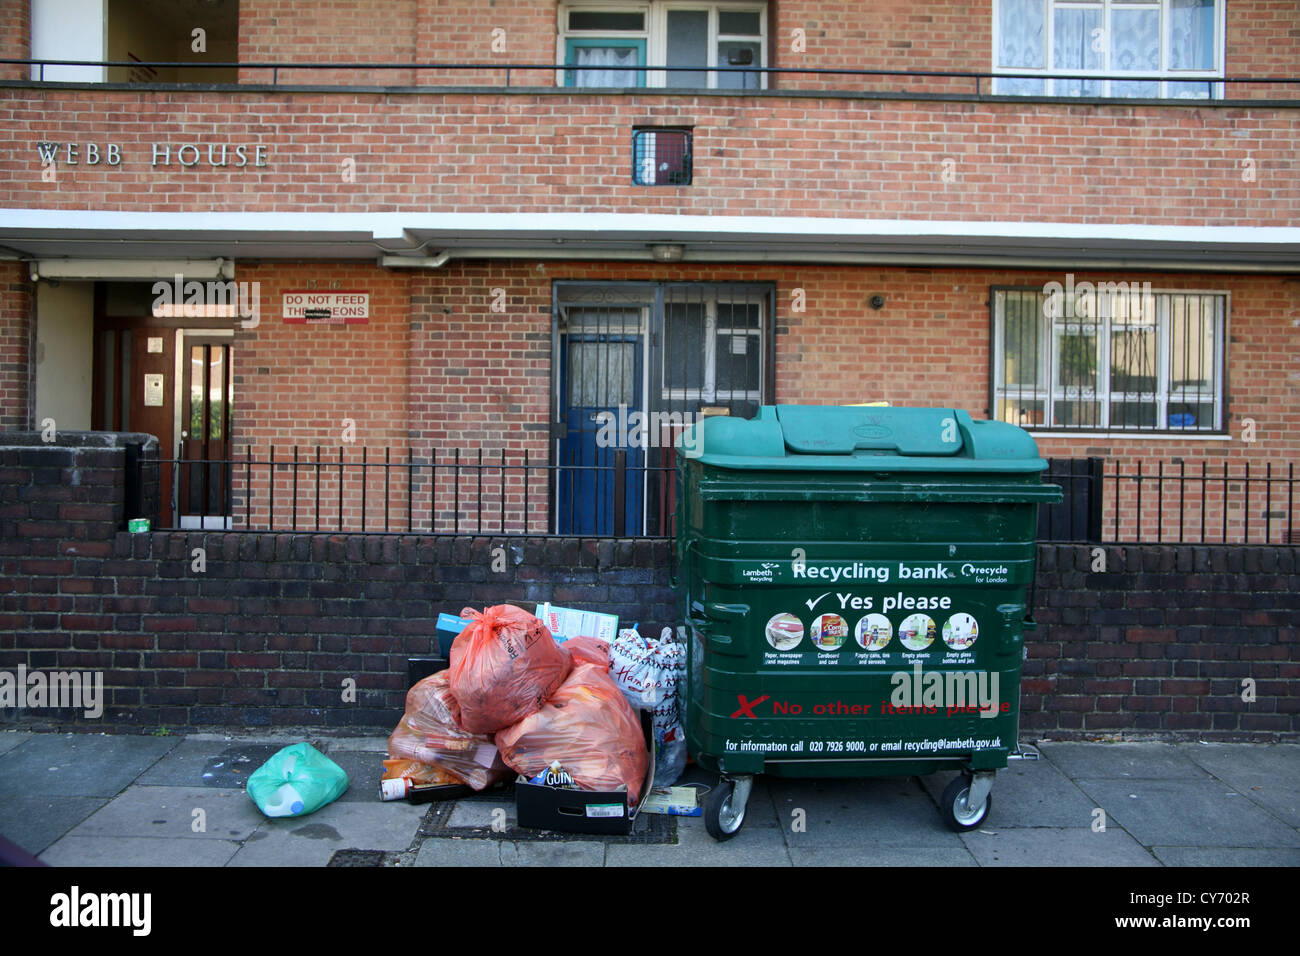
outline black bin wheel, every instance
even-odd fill
[[[710,836],[719,841],[724,841],[732,838],[738,833],[744,821],[745,809],[743,805],[737,806],[734,797],[735,786],[734,781],[723,778],[706,796],[703,808],[703,813],[706,829]]]
[[[992,804],[992,794],[987,795],[981,806],[973,808],[966,804],[972,781],[970,776],[963,774],[951,781],[944,791],[940,803],[940,812],[947,826],[954,831],[963,832],[975,829],[986,819]]]

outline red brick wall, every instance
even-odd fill
[[[320,525],[334,531],[338,521],[338,457],[341,449],[345,460],[343,529],[362,530],[360,454],[367,448],[367,463],[382,462],[384,447],[406,450],[409,412],[408,339],[409,302],[406,276],[357,263],[277,263],[239,269],[238,280],[260,283],[261,317],[257,327],[237,330],[234,348],[234,444],[238,457],[251,445],[255,462],[268,462],[272,445],[278,462],[291,460],[295,444],[302,460],[314,462],[316,445],[321,447],[322,459],[336,467],[320,471]],[[323,292],[337,279],[340,290],[370,292],[370,323],[334,326],[287,324],[282,317],[282,294],[306,289],[312,279]],[[384,495],[385,470],[367,467],[365,529],[382,526],[384,498],[389,500],[391,521],[405,521],[405,478],[402,469],[388,469],[388,495]],[[315,527],[316,469],[299,468],[299,528]],[[293,473],[287,467],[276,470],[274,527],[290,528]],[[270,507],[267,465],[258,465],[252,471],[253,526],[265,527]],[[236,518],[243,526],[246,476],[235,469]],[[345,418],[353,420],[354,440],[347,441]]]
[[[769,64],[784,69],[871,70],[988,72],[991,68],[992,0],[964,0],[919,4],[905,0],[887,0],[866,4],[845,0],[775,0],[770,16],[777,28],[769,31]],[[784,88],[806,90],[904,90],[914,92],[975,93],[974,79],[830,76],[778,74],[772,85]]]
[[[25,59],[30,57],[30,0],[0,0],[0,59]],[[30,67],[4,63],[0,68],[0,79],[12,79],[25,80],[30,77]]]
[[[421,3],[418,10],[417,59],[423,63],[496,64],[553,64],[557,62],[556,0],[516,0],[488,5],[472,0],[443,0],[438,3]],[[507,78],[498,70],[428,70],[417,72],[416,82],[420,84],[502,86]],[[554,86],[555,71],[529,70],[512,73],[509,79],[511,86]]]
[[[556,58],[556,0],[517,0],[489,5],[462,0],[417,4],[412,0],[396,3],[355,0],[322,5],[299,1],[286,3],[259,0],[240,4],[240,53],[242,61],[274,60],[375,61],[441,63],[554,63]],[[903,70],[989,72],[993,66],[992,37],[993,0],[951,0],[923,4],[894,0],[866,4],[847,0],[773,0],[769,5],[769,64],[779,68]],[[1293,76],[1300,61],[1300,33],[1295,6],[1290,0],[1231,0],[1227,6],[1226,72],[1236,76]],[[828,77],[785,75],[774,80],[773,85],[797,89],[902,90],[917,92],[974,92],[972,79]],[[342,83],[370,82],[499,85],[505,77],[480,71],[437,71],[369,73],[291,71],[280,79],[289,82]],[[1295,96],[1295,87],[1236,85],[1229,90],[1231,97]],[[512,85],[553,85],[551,72],[512,76]],[[244,81],[266,82],[266,71],[244,71]],[[504,30],[495,43],[493,30]]]
[[[310,0],[245,0],[239,3],[239,62],[244,63],[356,63],[360,62],[411,63],[416,59],[416,0],[348,0],[344,2],[317,3]],[[289,84],[412,85],[412,70],[389,70],[295,69],[280,71],[275,82]],[[240,72],[240,83],[272,83],[272,70],[244,68]]]
[[[476,463],[475,453],[481,448],[485,462],[498,464],[485,472],[460,472],[468,481],[462,503],[472,494],[476,507],[461,507],[462,517],[481,512],[486,526],[495,530],[502,521],[500,464],[505,466],[505,530],[547,532],[547,475],[542,469],[527,468],[548,462],[551,358],[551,287],[548,272],[530,263],[451,262],[443,271],[415,273],[411,279],[411,435],[417,457],[427,460],[436,451],[439,461],[450,461],[458,449]],[[455,471],[443,472],[437,490],[438,530],[455,530]],[[421,498],[423,514],[429,499]]]
[[[474,0],[443,0],[421,3],[411,0],[344,0],[323,4],[300,0],[246,0],[239,5],[239,57],[241,62],[291,62],[554,63],[556,58],[556,0],[503,0],[486,6]],[[947,0],[920,5],[903,0],[863,3],[846,0],[773,0],[769,5],[769,64],[782,68],[989,71],[992,67],[993,0]],[[1292,0],[1231,0],[1227,6],[1226,64],[1228,75],[1294,76],[1300,63],[1300,29]],[[505,76],[479,71],[410,71],[293,70],[280,73],[280,83],[500,85]],[[934,92],[972,92],[973,80],[783,76],[773,81],[776,86],[804,89],[902,90]],[[26,57],[30,29],[28,0],[3,0],[0,11],[0,57]],[[1229,92],[1233,97],[1295,96],[1295,86],[1235,86]],[[553,85],[553,73],[513,74],[511,85]],[[241,70],[242,82],[270,82],[270,70]],[[795,50],[793,30],[803,29],[803,50]],[[3,77],[21,77],[22,67],[3,67]]]
[[[31,321],[31,286],[25,264],[5,261],[0,264],[0,431],[28,428]]]
[[[686,96],[670,104],[653,97],[590,94],[522,96],[320,94],[120,93],[86,90],[20,90],[8,97],[13,121],[0,129],[0,206],[111,210],[304,211],[630,212],[1079,222],[1190,225],[1292,225],[1300,214],[1295,117],[1291,110],[902,102],[776,100],[762,103]],[[635,124],[695,125],[695,183],[688,187],[631,186],[630,131]],[[267,168],[151,167],[150,143],[265,143],[269,149]],[[55,182],[43,182],[34,141],[121,143],[122,166],[58,166]],[[1254,162],[1254,181],[1243,181],[1242,159]],[[355,160],[355,177],[344,176],[343,162]]]
[[[1295,3],[1282,0],[1229,0],[1227,7],[1227,22],[1225,56],[1227,76],[1296,77],[1300,72],[1300,12]],[[1294,84],[1235,84],[1228,89],[1231,96],[1241,98],[1257,98],[1272,97],[1295,99],[1300,89]]]
[[[262,322],[257,328],[237,331],[235,353],[235,452],[252,444],[256,461],[264,462],[273,443],[278,462],[290,457],[295,443],[306,462],[320,443],[325,461],[358,462],[364,446],[372,464],[390,446],[394,465],[411,453],[424,463],[436,449],[440,465],[458,451],[469,461],[480,451],[495,465],[504,451],[508,470],[507,530],[522,529],[522,510],[532,514],[529,531],[544,530],[544,478],[534,470],[523,510],[523,453],[534,466],[547,460],[551,378],[550,288],[556,279],[629,279],[775,282],[777,291],[776,401],[786,403],[830,404],[880,400],[896,404],[964,407],[977,417],[989,415],[989,286],[1039,287],[1064,276],[1047,272],[794,266],[706,266],[618,263],[452,262],[440,271],[403,273],[363,263],[273,264],[240,268],[240,280],[261,282]],[[1128,473],[1186,462],[1194,476],[1208,460],[1212,478],[1228,463],[1235,479],[1248,462],[1256,479],[1270,463],[1281,470],[1300,456],[1300,387],[1291,346],[1300,317],[1300,281],[1282,277],[1080,272],[1076,280],[1150,282],[1153,288],[1223,291],[1231,295],[1228,385],[1229,440],[1196,438],[1039,437],[1041,453],[1050,457],[1099,456]],[[371,291],[370,325],[334,327],[286,325],[280,315],[281,295],[313,278]],[[2,305],[5,428],[23,427],[26,413],[27,284],[12,265]],[[1211,534],[1226,513],[1234,530],[1251,514],[1253,538],[1263,532],[1262,513],[1286,508],[1285,486],[1254,484],[1249,509],[1240,504],[1245,488],[1234,480],[1227,506],[1221,479],[1207,485]],[[377,502],[390,501],[390,524],[405,517],[405,470],[390,467],[385,495],[383,469],[371,468],[367,488],[367,527],[382,519]],[[431,509],[426,471],[421,471],[411,493],[415,520],[426,521]],[[337,478],[327,469],[322,478],[322,521],[336,522]],[[277,472],[276,526],[287,525],[291,473]],[[480,492],[491,516],[499,514],[500,488],[493,468]],[[358,484],[346,497],[345,526],[360,527]],[[300,485],[301,521],[312,521],[314,485]],[[255,503],[266,508],[265,465],[253,474]],[[1167,486],[1165,520],[1176,523],[1178,503]],[[355,442],[342,443],[343,418],[356,422]],[[439,485],[439,521],[455,517]],[[804,289],[805,312],[791,312],[793,290]],[[886,296],[885,308],[875,312],[866,304],[875,293]],[[1124,485],[1126,523],[1137,487]],[[1244,442],[1246,419],[1254,421],[1255,442]],[[1145,511],[1150,513],[1154,486],[1147,483]],[[501,288],[503,312],[492,310]],[[1200,485],[1191,485],[1188,494],[1199,499]],[[1118,537],[1135,536],[1125,523]]]
[[[482,513],[485,530],[497,531],[501,519],[499,469],[503,452],[507,473],[505,530],[535,532],[546,531],[545,475],[535,467],[548,461],[547,429],[552,384],[550,303],[553,280],[584,279],[774,282],[777,289],[776,402],[837,405],[869,401],[963,408],[978,418],[989,416],[989,289],[993,285],[1037,288],[1064,275],[1025,271],[623,263],[453,262],[439,271],[396,273],[366,265],[269,265],[241,271],[240,278],[262,280],[263,324],[238,334],[236,346],[236,444],[278,445],[280,461],[294,442],[304,447],[322,444],[325,461],[337,461],[343,417],[356,420],[356,444],[343,447],[347,462],[359,462],[362,445],[374,457],[391,445],[394,462],[437,456],[441,466],[461,452],[460,530]],[[1102,457],[1128,474],[1185,463],[1193,476],[1206,461],[1213,477],[1228,463],[1235,479],[1248,462],[1257,478],[1269,464],[1280,470],[1300,458],[1300,387],[1288,343],[1300,318],[1300,280],[1279,277],[1081,272],[1075,280],[1150,282],[1153,289],[1227,292],[1231,297],[1228,385],[1229,438],[1038,437],[1044,457]],[[372,293],[372,325],[337,328],[285,325],[279,317],[280,295],[312,276],[335,276]],[[1226,517],[1231,540],[1240,535],[1249,510],[1252,540],[1262,540],[1264,510],[1286,510],[1285,486],[1254,484],[1248,508],[1237,480],[1225,504],[1223,481],[1207,484],[1207,533],[1214,537]],[[411,495],[414,527],[455,531],[454,468],[440,468],[435,505],[425,467],[418,471]],[[1132,540],[1136,485],[1124,483],[1119,533],[1108,523],[1106,536]],[[405,520],[406,494],[402,471],[390,470],[390,522]],[[381,519],[382,471],[373,471],[368,489],[368,528]],[[333,528],[336,479],[327,469],[323,481],[322,518]],[[1166,485],[1164,535],[1177,526],[1179,506],[1173,484]],[[277,488],[277,527],[286,521],[290,476],[282,471]],[[1155,536],[1154,484],[1144,485],[1145,536]],[[1199,534],[1200,485],[1188,485],[1186,511]],[[254,501],[266,499],[265,478],[255,477]],[[1245,419],[1254,420],[1255,442],[1243,441]],[[526,451],[531,470],[526,501],[522,475]],[[804,312],[792,312],[796,289],[803,290]],[[482,449],[486,468],[480,487],[476,455]],[[887,301],[878,312],[867,304],[878,293]],[[348,506],[359,508],[359,492],[353,487]],[[1271,529],[1275,541],[1285,525],[1274,519]],[[1107,482],[1108,513],[1116,487]]]

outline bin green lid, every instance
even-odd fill
[[[968,412],[949,408],[781,405],[760,407],[758,416],[747,420],[722,416],[705,418],[686,431],[678,441],[678,455],[713,466],[749,470],[775,469],[786,470],[1039,472],[1047,468],[1032,438],[1023,429],[1007,423],[973,419]]]

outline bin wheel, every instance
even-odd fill
[[[969,806],[967,802],[973,778],[964,774],[951,781],[943,793],[940,804],[941,815],[950,829],[959,832],[965,832],[976,828],[986,819],[992,803],[992,795],[988,794],[981,805],[974,807]]]
[[[745,813],[745,803],[736,799],[734,780],[723,778],[706,797],[703,812],[707,833],[716,840],[725,841],[735,836],[743,825]]]

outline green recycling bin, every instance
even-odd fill
[[[690,638],[685,723],[689,750],[699,764],[722,778],[706,800],[704,819],[711,835],[724,840],[739,831],[754,774],[796,777],[870,777],[961,770],[940,801],[941,814],[954,830],[972,829],[988,817],[994,773],[1018,754],[1019,687],[1035,570],[1038,507],[1061,500],[1061,488],[1040,481],[1046,465],[1025,430],[952,408],[765,406],[754,419],[707,417],[682,434],[677,446],[677,570],[673,578]]]

